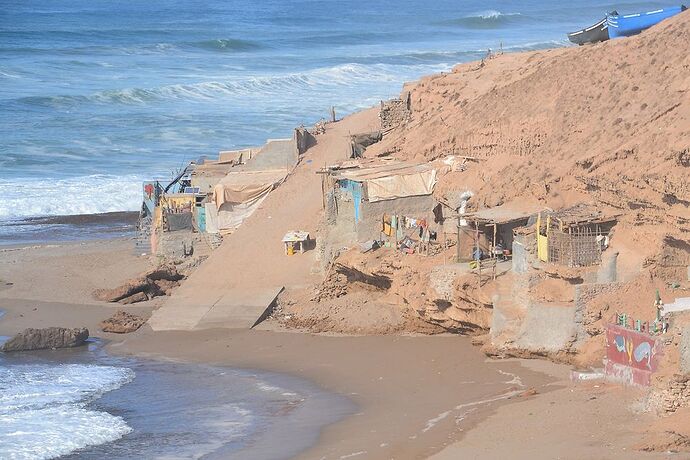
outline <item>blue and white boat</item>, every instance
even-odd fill
[[[665,8],[647,12],[626,15],[612,14],[607,14],[608,35],[610,39],[621,37],[625,37],[635,35],[656,24],[685,10],[686,6],[681,6]]]

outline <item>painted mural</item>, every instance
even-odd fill
[[[606,372],[620,379],[641,385],[649,385],[652,373],[656,371],[662,353],[661,342],[656,337],[617,325],[609,324],[606,330],[606,353],[607,361]]]

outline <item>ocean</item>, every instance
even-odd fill
[[[321,426],[334,422],[353,412],[355,405],[345,398],[324,392],[308,382],[289,376],[214,366],[114,357],[104,354],[100,342],[92,341],[87,348],[0,355],[0,458],[17,459],[120,459],[143,458],[150,459],[195,458],[216,459],[289,459],[316,442]]]
[[[398,94],[403,83],[430,73],[448,70],[456,63],[481,58],[489,48],[515,51],[567,46],[565,33],[595,22],[608,10],[631,12],[667,5],[660,2],[586,0],[568,3],[541,0],[499,1],[325,0],[267,0],[103,2],[80,0],[0,0],[0,221],[11,226],[10,236],[27,230],[19,224],[26,218],[139,210],[142,180],[152,178],[167,180],[190,160],[205,156],[213,157],[219,150],[262,144],[266,138],[287,137],[295,126],[312,124],[327,115],[330,105],[341,116]]]

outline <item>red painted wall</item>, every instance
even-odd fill
[[[609,361],[634,368],[640,370],[651,372],[656,371],[661,355],[661,341],[655,337],[628,329],[622,327],[617,325],[609,324],[606,330],[606,354]]]

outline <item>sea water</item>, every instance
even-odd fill
[[[512,1],[400,0],[218,0],[99,2],[87,0],[0,0],[0,202],[0,220],[51,215],[67,215],[139,210],[142,179],[168,179],[189,161],[203,156],[214,157],[219,150],[261,144],[267,138],[290,136],[292,128],[320,120],[334,105],[338,117],[398,94],[402,83],[430,73],[449,70],[455,63],[482,58],[488,49],[514,51],[567,46],[565,33],[593,23],[611,9],[634,12],[668,4],[633,0],[562,2],[539,0]]]
[[[267,459],[290,458],[314,443],[322,426],[342,418],[355,408],[346,398],[329,394],[304,381],[281,375],[222,367],[110,357],[92,344],[90,349],[10,354],[0,357],[0,458],[25,459],[72,458],[76,459],[183,458],[240,458]]]

